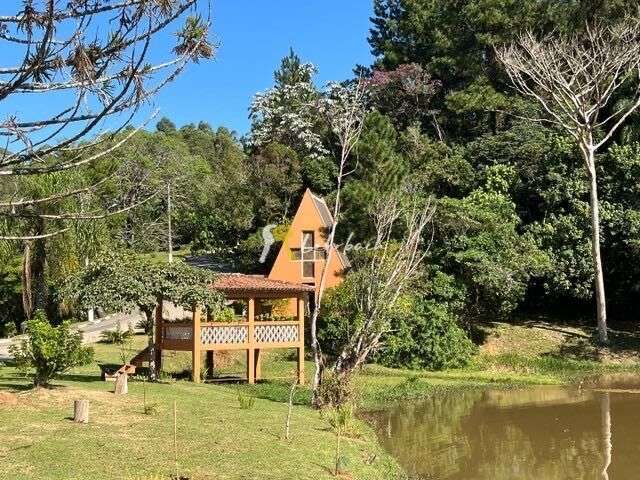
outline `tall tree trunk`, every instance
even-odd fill
[[[36,239],[34,240],[28,240],[24,242],[22,269],[22,301],[25,318],[29,319],[33,316],[33,312],[39,309],[47,311],[48,303],[48,290],[46,280],[46,239]],[[39,235],[45,232],[44,220],[39,219],[34,232],[35,235]]]
[[[590,182],[590,205],[592,236],[592,252],[594,268],[595,282],[595,292],[597,312],[597,319],[599,339],[601,343],[608,343],[606,304],[605,292],[600,244],[600,229],[599,204],[597,186],[597,176],[595,166],[595,154],[593,146],[588,146],[584,152],[586,156],[588,171]]]
[[[46,279],[46,240],[39,239],[34,242],[31,260],[32,289],[33,309],[47,311],[49,295]],[[45,232],[43,227],[42,232]]]
[[[24,315],[26,319],[30,319],[32,317],[33,309],[31,275],[31,257],[33,244],[31,240],[26,240],[24,243],[22,267],[22,300]]]

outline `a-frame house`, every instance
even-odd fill
[[[327,253],[328,234],[333,222],[333,217],[325,201],[307,189],[304,194],[284,240],[267,278],[271,279],[312,286],[317,292],[320,287],[322,273],[328,257],[330,258],[325,283],[325,289],[338,285],[342,280],[344,271],[349,267],[348,259],[339,249],[334,246],[330,257]]]

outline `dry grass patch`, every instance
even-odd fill
[[[4,407],[8,407],[15,406],[18,404],[18,399],[17,395],[11,392],[8,392],[0,391],[0,406]]]

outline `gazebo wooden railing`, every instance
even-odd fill
[[[306,295],[313,290],[310,286],[269,280],[247,275],[232,275],[233,282],[225,281],[217,282],[215,288],[220,290],[230,299],[247,301],[246,321],[222,322],[201,322],[201,308],[194,308],[191,321],[168,322],[163,320],[161,305],[156,312],[156,343],[157,349],[156,366],[160,368],[162,350],[192,351],[192,378],[195,383],[200,382],[202,352],[206,352],[206,360],[209,371],[213,368],[214,351],[246,350],[247,358],[247,379],[250,384],[261,378],[261,354],[264,350],[278,348],[297,348],[297,369],[299,382],[304,383],[304,320]],[[256,321],[256,302],[261,299],[288,299],[296,302],[297,311],[296,321]]]

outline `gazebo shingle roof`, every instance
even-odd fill
[[[212,287],[224,293],[236,293],[246,291],[272,293],[297,293],[310,292],[314,291],[314,286],[271,279],[261,275],[252,275],[237,273],[219,273]]]

